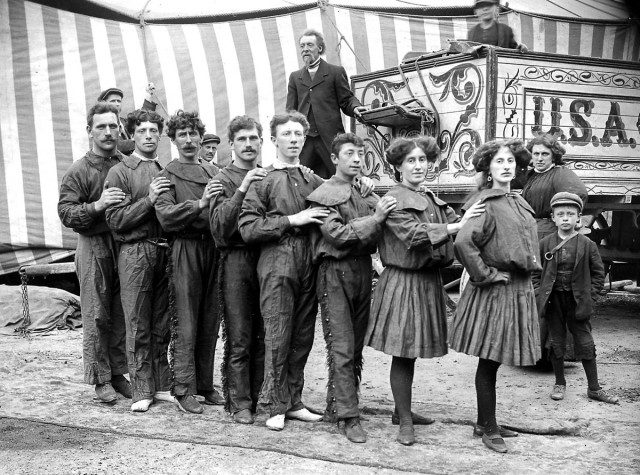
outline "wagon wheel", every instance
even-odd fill
[[[589,229],[589,236],[592,241],[599,245],[608,245],[608,238],[610,237],[611,229],[607,220],[601,210],[594,210],[593,214],[583,216],[583,226]]]

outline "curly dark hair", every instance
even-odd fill
[[[171,140],[175,140],[176,131],[180,129],[192,128],[193,130],[197,130],[202,137],[205,132],[205,126],[199,117],[198,112],[197,111],[191,112],[186,112],[182,110],[178,110],[175,114],[170,117],[167,123],[167,134]]]
[[[309,123],[307,119],[304,115],[299,112],[294,110],[291,110],[281,114],[277,114],[273,116],[270,122],[270,132],[272,137],[276,137],[276,132],[277,126],[284,124],[290,121],[299,123],[303,126],[303,130],[305,137],[309,129]]]
[[[385,153],[387,162],[393,166],[395,170],[395,179],[400,182],[400,174],[396,167],[401,166],[406,156],[412,152],[415,148],[419,148],[425,153],[426,157],[429,162],[435,162],[438,158],[440,153],[440,149],[435,138],[428,136],[419,136],[411,138],[403,137],[398,137],[392,140]]]
[[[496,139],[485,143],[477,148],[472,158],[472,162],[477,172],[481,172],[480,182],[478,188],[481,189],[492,187],[488,179],[490,162],[500,149],[504,147],[509,149],[516,160],[516,176],[524,172],[527,168],[531,160],[531,156],[529,152],[525,147],[523,142],[518,139],[500,140]]]
[[[127,130],[130,135],[133,135],[135,133],[135,129],[143,122],[149,122],[154,123],[157,125],[159,133],[162,134],[163,129],[164,125],[164,118],[154,111],[150,111],[145,109],[139,109],[132,112],[127,115]]]
[[[247,115],[243,115],[241,116],[237,116],[231,120],[228,126],[227,131],[228,138],[231,142],[235,139],[235,135],[238,131],[243,130],[250,130],[255,127],[257,131],[260,138],[262,138],[262,134],[263,130],[261,125],[258,121]]]
[[[336,135],[332,142],[331,147],[331,153],[337,157],[338,156],[343,145],[348,144],[352,144],[358,147],[364,147],[364,143],[363,139],[352,133],[342,133]]]
[[[118,117],[118,111],[115,105],[111,103],[100,101],[93,105],[89,110],[87,114],[87,125],[91,128],[93,124],[94,115],[101,114],[109,113],[109,112],[113,113]]]
[[[556,135],[547,133],[545,134],[539,134],[528,142],[526,148],[531,154],[533,146],[537,145],[541,145],[547,148],[551,151],[553,163],[557,165],[564,165],[565,163],[563,157],[567,150],[560,144]]]

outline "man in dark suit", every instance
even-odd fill
[[[301,55],[306,67],[292,73],[289,78],[286,110],[298,110],[307,117],[310,127],[304,146],[300,155],[300,163],[312,169],[321,177],[328,178],[335,174],[335,168],[330,158],[331,143],[336,134],[345,132],[340,111],[351,117],[358,116],[366,109],[354,95],[349,86],[347,75],[343,67],[328,63],[319,56],[324,53],[326,48],[323,35],[315,30],[309,29],[303,32],[299,40]]]

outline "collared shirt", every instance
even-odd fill
[[[142,161],[153,161],[158,162],[158,158],[157,155],[153,158],[147,158],[139,154],[135,151],[133,151],[131,155],[136,157]]]
[[[298,159],[293,163],[289,163],[281,160],[276,157],[275,158],[272,164],[273,168],[277,170],[281,170],[285,169],[290,168],[300,167],[300,160]]]

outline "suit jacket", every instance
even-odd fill
[[[307,116],[311,105],[319,134],[327,148],[330,152],[331,143],[336,134],[344,132],[340,111],[349,116],[353,117],[355,108],[362,105],[350,89],[346,72],[343,67],[330,64],[321,59],[313,81],[306,67],[292,73],[289,78],[286,110],[296,110]]]
[[[577,239],[576,260],[573,271],[571,285],[574,298],[576,302],[576,320],[582,320],[589,319],[593,310],[593,302],[597,295],[603,289],[605,274],[603,264],[596,244],[584,235],[580,234],[573,239]],[[540,241],[540,255],[543,266],[541,273],[533,273],[532,278],[536,293],[537,305],[539,316],[544,317],[547,305],[557,274],[557,259],[546,260],[543,255],[551,250],[560,242],[560,238],[556,232],[547,236]]]

